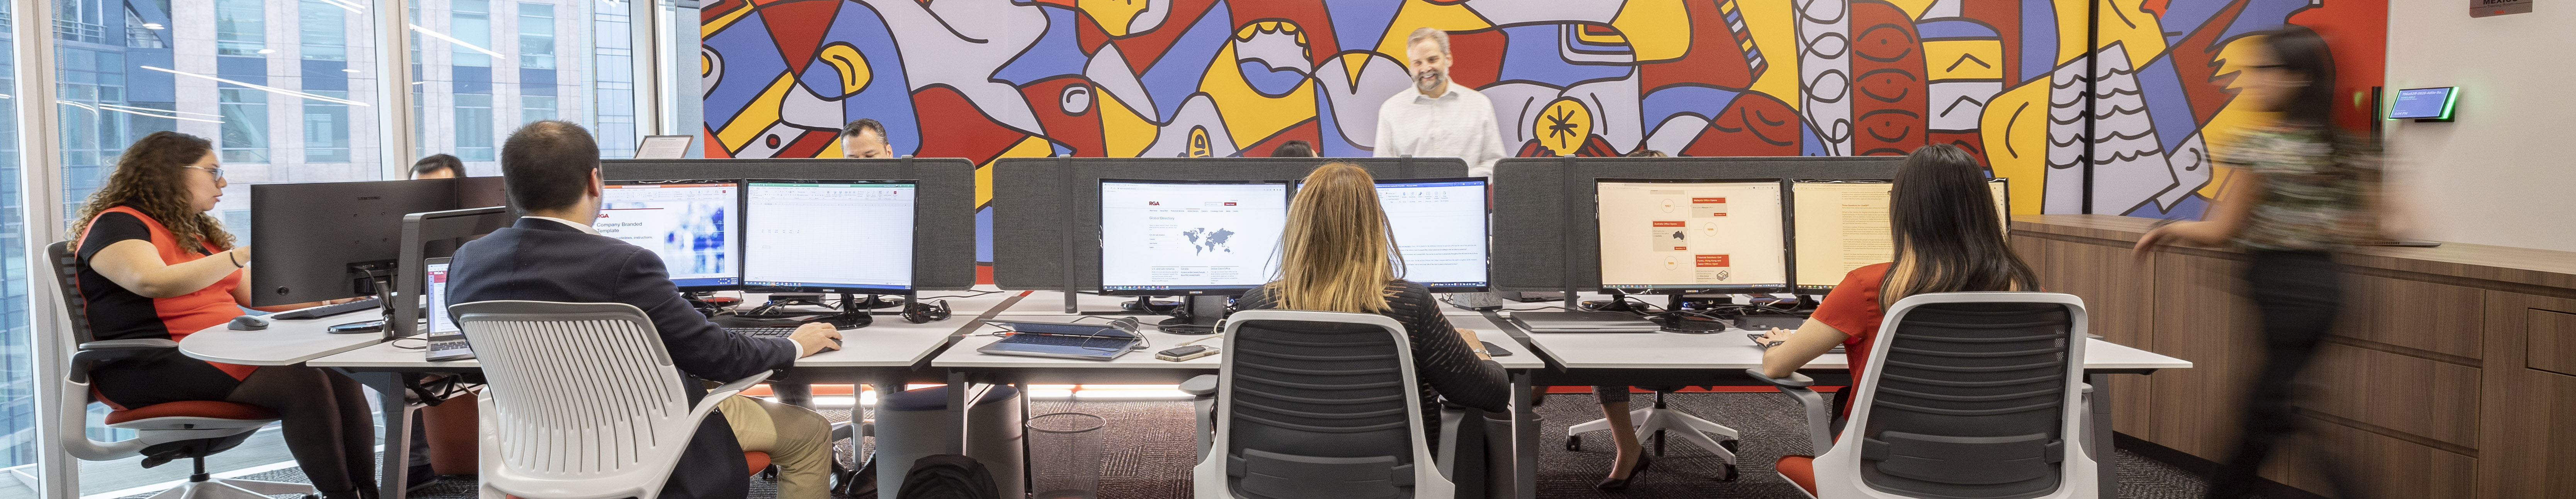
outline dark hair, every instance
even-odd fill
[[[459,158],[448,154],[435,154],[416,161],[411,170],[410,175],[415,178],[441,170],[448,170],[455,176],[464,176],[464,166]]]
[[[2263,45],[2272,52],[2283,71],[2298,74],[2307,78],[2308,84],[2297,91],[2278,109],[2285,124],[2331,130],[2331,116],[2337,104],[2334,61],[2328,43],[2318,34],[2307,27],[2291,24],[2263,33]]]
[[[78,213],[73,232],[78,239],[101,212],[120,206],[129,206],[160,223],[176,236],[181,248],[193,252],[205,253],[202,248],[209,245],[219,250],[232,248],[233,238],[215,218],[193,207],[184,168],[215,152],[209,139],[173,131],[157,131],[140,138],[127,147],[103,186],[89,197]]]
[[[1666,153],[1657,150],[1641,148],[1624,155],[1626,157],[1669,157]]]
[[[530,123],[513,132],[503,144],[499,157],[506,190],[513,206],[521,210],[543,210],[564,208],[577,204],[588,189],[591,175],[599,166],[599,150],[591,134],[577,124],[559,120],[544,120]]]
[[[2022,291],[2039,289],[2035,272],[2010,249],[1985,174],[1974,157],[1956,146],[1935,144],[1918,148],[1898,166],[1893,183],[1888,211],[1896,259],[1881,288],[1883,305],[1914,294],[1975,291]]]
[[[856,136],[862,132],[874,132],[881,140],[890,141],[885,128],[881,122],[870,118],[860,118],[846,124],[840,133],[841,137],[847,138]]]
[[[1317,157],[1318,155],[1310,143],[1300,140],[1288,140],[1277,147],[1271,152],[1270,157]]]

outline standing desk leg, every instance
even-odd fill
[[[403,373],[383,372],[353,372],[346,374],[377,392],[383,421],[381,439],[383,449],[378,459],[381,467],[378,497],[382,499],[404,499],[408,480],[411,412],[402,381]]]
[[[957,423],[955,427],[959,431],[949,439],[948,455],[964,455],[966,447],[965,443],[967,423],[970,386],[965,372],[960,371],[949,373],[946,391],[948,400],[945,406],[951,420]]]
[[[1536,472],[1539,449],[1538,445],[1540,429],[1537,417],[1531,372],[1526,369],[1511,374],[1512,395],[1513,469],[1511,478],[1513,497],[1520,499],[1536,499]]]
[[[2119,487],[2116,451],[2113,447],[2113,421],[2109,378],[2107,374],[2088,374],[2087,381],[2092,387],[2091,399],[2089,405],[2088,437],[2092,440],[2092,454],[2096,460],[2101,497],[2106,499],[2119,498]]]

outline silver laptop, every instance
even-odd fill
[[[1615,312],[1514,312],[1510,318],[1520,327],[1535,333],[1627,333],[1656,332],[1662,329],[1659,324],[1631,314]]]
[[[471,359],[473,354],[461,330],[449,316],[446,310],[448,303],[445,287],[447,279],[450,258],[431,258],[425,260],[423,266],[426,303],[421,312],[428,319],[424,337],[429,343],[425,352],[426,360],[431,362]]]
[[[1014,334],[980,348],[978,352],[989,354],[1108,361],[1144,346],[1144,338],[1133,331],[1115,325],[991,320],[981,321],[1011,330]]]

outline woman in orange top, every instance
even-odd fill
[[[215,207],[226,184],[210,141],[191,135],[165,131],[152,133],[129,146],[103,188],[93,195],[80,211],[77,280],[95,340],[148,339],[178,340],[196,331],[222,324],[241,314],[240,306],[250,302],[245,276],[250,247],[234,245],[232,238],[207,211]],[[120,409],[191,400],[222,400],[266,407],[280,414],[286,443],[313,485],[331,499],[373,497],[374,434],[368,404],[357,382],[331,371],[299,366],[244,366],[206,362],[167,350],[114,360],[93,368],[93,387],[100,400]],[[278,311],[316,305],[312,303],[261,308]]]
[[[1764,354],[1763,370],[1767,376],[1784,377],[1838,345],[1845,346],[1853,378],[1860,379],[1883,319],[1885,306],[1914,294],[1947,292],[2039,290],[2035,273],[2008,248],[1983,169],[1965,151],[1949,145],[1929,145],[1916,150],[1898,168],[1891,188],[1890,223],[1896,251],[1893,262],[1870,265],[1852,271],[1829,293],[1811,318],[1795,331],[1775,329],[1761,340],[1771,346]],[[1840,412],[1848,413],[1848,397],[1836,397]]]

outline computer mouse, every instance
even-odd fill
[[[233,330],[246,331],[264,330],[269,326],[270,320],[266,317],[254,315],[241,315],[231,320],[227,325],[227,329]]]

